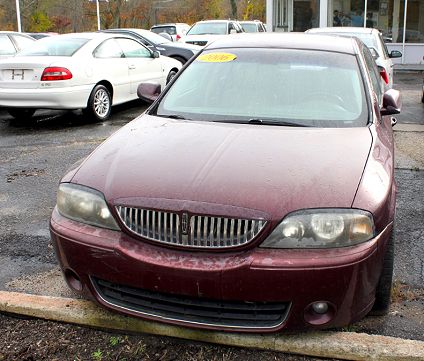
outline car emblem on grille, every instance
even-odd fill
[[[183,235],[187,235],[188,233],[188,226],[189,218],[188,214],[184,212],[182,215],[181,220],[181,230]]]

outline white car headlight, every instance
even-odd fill
[[[369,212],[353,209],[316,209],[312,210],[299,211],[289,214],[274,230],[268,238],[262,243],[260,247],[267,248],[333,248],[351,246],[367,241],[374,237],[375,228],[373,218]]]
[[[66,183],[61,183],[57,195],[57,208],[60,214],[73,220],[100,227],[115,230],[119,230],[120,229],[109,210],[102,193],[90,188],[78,185]]]

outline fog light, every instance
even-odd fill
[[[317,303],[313,303],[312,306],[313,311],[318,314],[325,314],[328,310],[329,308],[327,303],[325,302],[315,302]]]
[[[317,301],[308,305],[305,309],[304,314],[304,318],[307,323],[315,326],[319,326],[327,324],[331,322],[334,318],[337,310],[335,305],[330,302],[326,301]]]

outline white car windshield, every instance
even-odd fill
[[[73,38],[57,36],[52,37],[46,37],[36,41],[30,47],[25,49],[18,54],[21,56],[71,56],[90,40],[86,38]]]
[[[253,23],[240,23],[245,32],[258,32],[258,28],[257,24]]]
[[[209,22],[207,23],[196,23],[187,33],[187,35],[203,35],[210,34],[219,35],[223,35],[227,34],[227,23],[223,22]]]
[[[182,118],[196,120],[242,122],[257,122],[278,124],[291,123],[303,126],[330,127],[346,127],[365,126],[368,121],[368,109],[364,93],[364,87],[357,59],[354,55],[313,50],[273,49],[259,49],[225,49],[225,51],[211,51],[203,53],[179,76],[159,104],[156,112],[158,116]]]

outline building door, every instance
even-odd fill
[[[292,16],[293,0],[274,0],[273,5],[273,31],[278,32],[285,32],[292,31],[292,21],[293,17]]]

